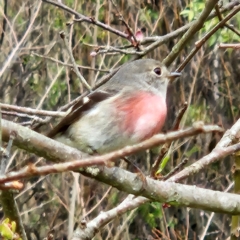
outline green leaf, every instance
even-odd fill
[[[163,159],[160,165],[160,167],[157,172],[157,173],[161,173],[170,159],[170,155],[168,153]]]
[[[5,239],[13,239],[15,234],[14,233],[14,232],[16,229],[16,228],[16,223],[15,222],[10,222],[9,218],[6,218],[0,225],[0,235]],[[14,230],[13,232],[12,226],[14,229]],[[14,223],[15,223],[14,225],[13,223]]]
[[[187,16],[188,16],[190,11],[189,8],[184,9],[183,11],[181,11],[180,15]]]
[[[196,145],[192,147],[189,151],[185,152],[185,156],[189,158],[190,156],[199,151],[199,149]]]

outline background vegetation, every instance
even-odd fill
[[[117,67],[135,58],[142,57],[136,52],[143,51],[154,42],[153,36],[164,36],[178,30],[199,18],[207,5],[205,0],[153,1],[127,1],[121,0],[115,1],[97,0],[93,1],[71,0],[57,1],[58,7],[48,1],[0,0],[0,95],[1,103],[46,110],[57,110],[85,92],[84,88],[72,67],[69,54],[63,40],[59,35],[60,30],[65,32],[76,63],[81,66],[79,70],[92,87],[104,76]],[[240,39],[240,16],[238,12],[225,26],[219,28],[207,41],[202,43],[186,66],[182,69],[182,77],[169,86],[167,99],[168,107],[168,116],[164,129],[164,133],[171,129],[178,112],[187,101],[188,107],[180,123],[180,128],[185,128],[200,120],[208,124],[216,124],[228,130],[239,119],[240,93],[240,51],[237,47]],[[126,198],[127,194],[112,187],[74,172],[66,172],[59,174],[53,174],[24,180],[25,188],[14,194],[28,239],[42,239],[52,233],[55,239],[67,239],[83,217],[87,222],[96,217],[102,211],[107,211],[117,206]],[[201,239],[225,239],[230,235],[231,215],[218,213],[214,214],[203,210],[173,206],[167,208],[158,202],[151,202],[115,218],[95,235],[95,239]],[[212,12],[227,8],[220,15],[205,21],[199,32],[188,38],[181,51],[177,51],[177,56],[171,61],[166,60],[169,54],[178,43],[186,31],[179,32],[173,37],[166,38],[163,44],[153,47],[142,55],[166,62],[172,70],[176,70],[194,48],[199,40],[215,27],[218,22],[232,10],[234,6],[239,6],[240,2],[219,1]],[[188,166],[211,152],[222,137],[222,133],[210,133],[175,141],[172,145],[168,163],[160,175],[165,175],[186,158]],[[234,157],[231,155],[184,179],[181,183],[224,192],[232,185]],[[52,163],[14,147],[12,147],[7,171],[19,170],[30,163],[42,166]],[[2,108],[2,117],[25,126],[32,126],[46,118],[40,115],[34,121],[26,114]],[[134,159],[136,163],[147,176],[150,172],[158,151],[147,151],[146,155]],[[132,29],[134,33],[138,32],[140,36],[140,49],[129,41],[131,37],[121,17]],[[95,24],[96,20],[118,30],[127,38]],[[42,123],[38,131],[44,133],[58,120],[52,120],[48,123]],[[91,24],[74,15],[63,6],[68,7],[90,19]],[[233,43],[236,48],[220,48],[218,44]],[[118,162],[117,166],[133,171],[132,166]],[[2,222],[6,218],[2,209]]]

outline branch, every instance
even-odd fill
[[[113,2],[115,1],[111,0],[112,4],[115,8],[116,9],[120,22],[121,20],[124,25],[125,25],[128,35],[129,35],[128,39],[136,49],[138,51],[140,50],[138,41],[137,40],[134,33],[133,32],[131,28],[128,23],[127,23],[123,17],[123,16],[120,11],[119,12],[117,5]]]
[[[32,119],[37,122],[42,122],[45,120],[43,119],[35,116],[27,115],[29,114],[24,114],[16,112],[2,111],[1,112],[3,115],[14,116],[21,118],[28,118]]]
[[[87,89],[90,93],[91,92],[91,88],[90,86],[80,72],[78,68],[72,53],[72,51],[68,45],[68,40],[66,35],[63,30],[62,32],[61,30],[60,35],[60,36],[63,40],[68,53],[74,68],[76,74],[82,83]]]
[[[65,66],[73,68],[73,64],[69,64],[56,59],[48,56],[39,54],[34,52],[31,52],[31,55],[46,59],[51,61],[62,65]],[[107,73],[111,72],[109,70],[105,70],[96,68],[88,67],[90,66],[85,66],[77,64],[76,63],[77,68],[83,69],[87,69],[89,70],[103,72]]]
[[[220,28],[222,28],[226,23],[229,20],[236,14],[240,11],[240,6],[238,6],[235,8],[224,18],[214,27],[200,40],[195,43],[195,47],[186,58],[182,64],[180,65],[176,71],[178,72],[182,71],[187,64],[198,51],[207,40]]]
[[[232,31],[239,36],[240,36],[240,32],[234,28],[230,25],[226,23],[225,24],[224,26]],[[218,5],[216,5],[215,8],[215,10],[217,14],[219,20],[221,21],[223,19]]]
[[[228,48],[239,49],[240,47],[240,43],[236,43],[228,44],[221,43],[220,45],[219,43],[219,48],[225,48],[223,49]]]
[[[217,4],[218,0],[208,0],[205,5],[205,7],[204,9],[197,20],[194,23],[184,35],[177,43],[173,48],[169,55],[164,59],[163,63],[167,66],[169,66],[174,60],[189,41],[191,40],[195,33],[196,33],[201,29],[208,17],[212,10],[215,6]]]
[[[101,214],[93,220],[86,224],[85,228],[77,229],[74,235],[74,240],[81,239],[81,240],[90,239],[104,226],[115,217],[121,215],[127,211],[134,209],[144,202],[149,201],[145,198],[151,199],[153,201],[163,202],[171,204],[217,212],[233,214],[240,214],[240,200],[239,195],[210,190],[194,186],[190,186],[169,182],[157,181],[146,177],[146,188],[143,187],[143,182],[134,174],[123,170],[120,172],[113,168],[104,170],[106,175],[107,172],[107,177],[111,179],[111,184],[119,189],[126,192],[130,192],[135,195],[141,195],[145,197],[130,198],[130,196],[118,206],[111,210]],[[240,144],[238,144],[238,148],[240,148]]]
[[[81,229],[79,233],[79,229],[76,230],[76,236],[78,236],[78,234],[82,234],[83,237],[86,233],[90,234],[94,233],[96,229],[94,227],[93,229],[94,223],[99,229],[101,228],[116,217],[123,214],[127,211],[133,210],[134,209],[150,201],[150,200],[146,198],[141,196],[133,198],[133,199],[129,196],[124,200],[124,204],[121,204],[122,208],[118,208],[118,210],[114,216],[112,213],[115,212],[111,210],[106,212],[100,213],[100,215],[96,218],[92,220],[87,224],[87,228],[85,229]],[[225,156],[221,155],[226,153],[225,151],[231,151],[228,153],[230,154],[234,152],[230,152],[236,150],[236,146],[232,146],[229,148],[224,148],[229,145],[238,138],[238,133],[240,130],[240,120],[238,120],[238,122],[232,126],[232,128],[227,131],[222,138],[216,148],[219,147],[220,151],[216,151],[216,155],[211,153],[204,157],[214,158],[211,160],[219,160]],[[98,180],[106,182],[104,179],[105,173],[104,175],[102,174],[100,179]],[[121,176],[124,176],[124,172],[123,174],[121,169]],[[174,181],[174,177],[171,178],[170,181]],[[185,173],[184,178],[188,177],[187,173],[186,175]],[[205,164],[204,167],[205,167],[209,166]],[[75,239],[80,239],[76,237]],[[101,222],[98,220],[101,219]],[[113,173],[111,174],[114,174],[114,170]],[[239,147],[238,145],[237,148]]]
[[[170,181],[177,182],[179,181],[194,174],[194,173],[198,172],[208,166],[208,165],[213,163],[219,160],[219,153],[226,150],[227,149],[226,147],[228,146],[239,139],[240,127],[240,118],[232,127],[232,128],[225,132],[224,136],[222,138],[218,143],[211,153],[205,156],[193,164],[187,167],[172,177],[167,180]]]
[[[45,116],[60,117],[64,117],[66,114],[66,112],[54,111],[38,110],[31,108],[26,107],[22,107],[14,105],[0,103],[0,108],[11,111],[17,111],[15,112],[25,113],[31,115]]]
[[[184,187],[185,190],[181,193],[186,192],[185,186],[179,184],[174,186],[174,183],[168,183],[169,188],[164,190],[164,194],[168,193],[170,194],[165,196],[159,194],[158,190],[163,190],[166,182],[151,182],[154,181],[148,178],[146,180],[146,185],[143,185],[143,182],[133,174],[121,169],[101,167],[100,169],[92,168],[88,168],[80,171],[84,174],[111,185],[121,190],[138,195],[142,195],[152,200],[172,203],[172,200],[176,201],[184,206],[190,201],[189,207],[197,207],[205,209],[209,203],[204,203],[204,199],[211,199],[206,197],[205,193],[203,199],[193,197],[199,200],[198,205],[185,196],[178,195]],[[69,159],[80,159],[81,153],[74,149],[57,142],[16,124],[2,119],[3,140],[6,141],[9,136],[9,130],[16,131],[16,137],[14,141],[14,144],[32,152],[39,152],[43,156],[51,159],[52,157],[56,162],[56,159],[62,160]],[[200,124],[196,124],[195,128],[190,128],[186,130],[182,130],[177,132],[173,132],[165,135],[159,134],[139,145],[140,149],[146,143],[150,144],[152,140],[170,141],[179,134],[178,137],[185,135],[186,137],[186,132],[190,133],[193,129],[200,131],[197,127],[207,127]],[[101,156],[89,158],[93,160],[99,159],[110,160],[114,157],[119,157],[121,153],[128,152],[133,147],[127,147],[122,150],[116,151],[119,155],[112,153]],[[240,148],[240,144],[236,144],[227,150],[223,149],[219,154],[218,158],[223,157]],[[190,187],[188,194],[195,196],[202,191],[207,191],[204,189],[198,189],[195,187]],[[8,174],[8,176],[1,178],[2,182],[12,179],[17,176],[13,172]],[[140,197],[142,199],[137,198],[132,200],[133,205],[141,200],[141,203],[148,201],[148,199]],[[227,209],[217,208],[220,206],[211,200],[215,204],[214,208],[208,209],[214,211],[224,211]],[[174,189],[177,194],[173,196],[169,189],[170,189]],[[212,194],[214,195],[214,200],[223,198],[216,198],[215,192],[208,190]],[[67,165],[55,165],[59,167],[58,172],[62,171],[61,167]],[[235,195],[233,200],[231,193],[228,199],[235,201]],[[43,147],[44,144],[49,145],[48,149]],[[44,149],[44,151],[36,150],[36,148]],[[180,196],[180,200],[172,197]],[[76,161],[78,164],[83,161]],[[216,130],[221,130],[218,126]],[[228,211],[232,208],[227,207]],[[145,189],[142,187],[144,186],[148,187]],[[196,193],[191,191],[195,189]],[[75,157],[80,154],[79,158]],[[156,192],[153,188],[157,188]],[[34,173],[35,168],[32,169]],[[222,195],[217,197],[223,197]]]
[[[65,162],[67,158],[69,162],[49,166],[37,167],[30,165],[24,169],[23,169],[18,172],[11,172],[11,175],[0,176],[0,183],[11,181],[16,179],[20,179],[32,176],[41,175],[78,169],[80,167],[84,167],[96,165],[103,165],[108,161],[112,161],[121,157],[128,156],[140,151],[145,150],[163,143],[185,137],[188,137],[202,133],[217,132],[222,132],[222,128],[215,125],[204,126],[202,122],[197,122],[192,127],[182,130],[165,134],[158,134],[147,140],[132,146],[128,146],[116,151],[100,156],[95,156],[86,158],[80,161],[75,161],[82,159],[82,153],[76,149],[72,148],[35,132],[27,128],[6,120],[2,120],[2,135],[4,141],[7,141],[13,131],[15,136],[13,144],[29,152],[35,153],[52,161]]]

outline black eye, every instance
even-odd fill
[[[158,75],[160,76],[162,72],[161,73],[161,69],[162,68],[158,67],[154,69],[154,72]]]

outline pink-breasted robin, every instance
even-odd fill
[[[160,62],[153,59],[141,59],[123,65],[119,70],[109,81],[74,105],[71,110],[60,122],[56,127],[51,130],[47,136],[73,147],[90,154],[97,153],[101,154],[120,149],[128,145],[133,145],[151,137],[155,134],[159,133],[165,121],[167,113],[166,99],[167,87],[170,80],[180,76],[180,73],[174,72],[170,73],[166,67]]]

